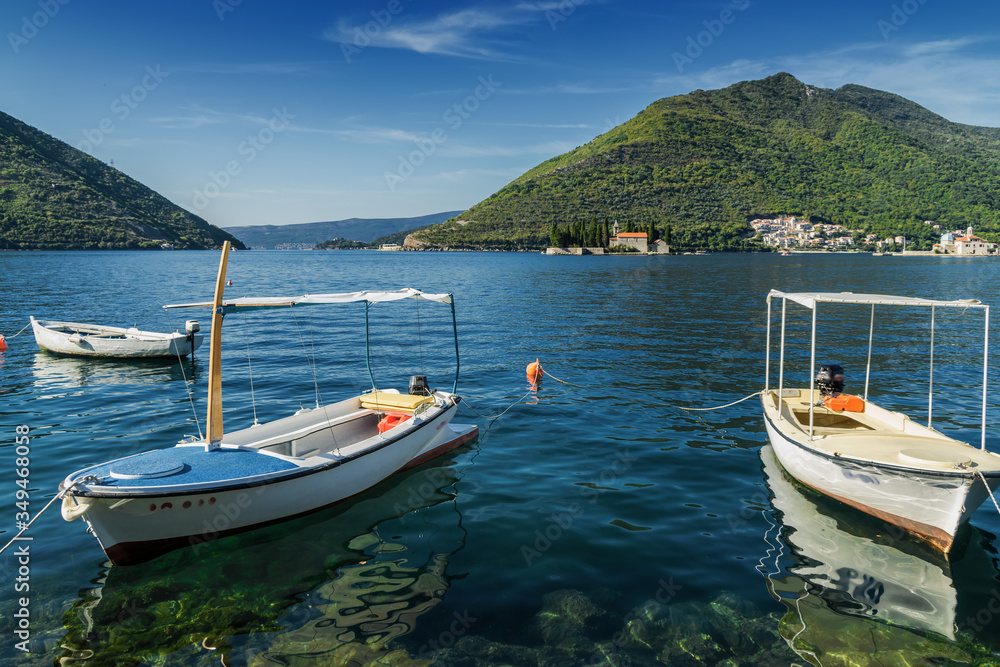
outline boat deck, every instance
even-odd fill
[[[988,474],[1000,474],[1000,456],[953,439],[913,421],[904,415],[887,411],[869,402],[864,412],[835,412],[824,406],[813,406],[813,438],[807,446],[828,455],[887,465],[944,471],[968,468]],[[804,435],[809,433],[810,407],[807,390],[786,390],[781,400],[782,421],[774,423],[779,429],[788,429],[790,425]],[[765,401],[765,406],[773,411],[773,401]]]
[[[296,465],[289,461],[255,451],[227,448],[206,451],[204,444],[184,445],[149,452],[99,465],[82,471],[78,474],[95,475],[101,487],[126,488],[207,484],[254,477],[295,469]]]

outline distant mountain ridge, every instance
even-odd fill
[[[635,117],[574,150],[541,163],[453,220],[413,235],[413,240],[425,247],[539,248],[549,244],[551,226],[583,225],[607,219],[672,229],[673,246],[721,249],[754,249],[750,219],[793,215],[819,222],[831,222],[883,236],[903,234],[917,247],[929,248],[938,233],[924,221],[934,220],[947,230],[973,226],[979,235],[1000,242],[1000,129],[956,124],[898,95],[851,84],[832,90],[807,85],[785,72],[761,80],[741,82],[720,90],[701,90],[656,101]]]
[[[450,211],[422,216],[406,218],[378,218],[374,219],[352,218],[344,220],[281,225],[237,226],[223,228],[228,232],[240,238],[248,247],[272,249],[280,245],[300,245],[309,246],[333,239],[339,238],[368,243],[377,238],[411,230],[420,227],[440,223],[460,213],[460,211]]]
[[[73,147],[0,111],[0,249],[154,249],[168,242],[178,249],[218,248],[227,239],[237,248],[244,249],[244,245],[230,234],[178,206],[134,179]]]

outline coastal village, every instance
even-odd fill
[[[876,253],[896,252],[917,255],[999,256],[998,245],[974,234],[971,226],[963,230],[945,231],[931,251],[906,250],[907,239],[903,236],[881,238],[876,234],[866,234],[861,230],[848,229],[839,224],[815,223],[789,216],[785,218],[755,219],[749,223],[764,246],[783,251],[866,251],[873,248]],[[549,247],[545,253],[550,255],[567,254],[573,255],[596,254],[626,250],[640,254],[671,254],[670,246],[662,238],[649,244],[647,232],[622,232],[616,220],[607,248],[573,247]],[[924,222],[940,232],[942,226],[932,221]]]
[[[866,234],[861,230],[847,229],[838,224],[813,223],[790,216],[786,218],[760,219],[751,220],[750,224],[756,232],[756,236],[767,246],[779,249],[822,250],[842,250],[861,249],[857,246],[873,246],[879,252],[895,247],[906,253],[907,239],[903,236],[880,238],[875,234]],[[942,233],[940,242],[934,245],[932,251],[920,254],[987,255],[997,253],[997,245],[975,235],[971,226],[964,230],[947,231]],[[933,221],[923,222],[937,231],[942,227]]]

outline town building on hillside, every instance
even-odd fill
[[[960,231],[946,233],[942,235],[940,243],[933,246],[934,251],[944,254],[967,255],[986,255],[996,252],[997,244],[988,242],[984,239],[973,234],[973,227],[968,227],[963,237]]]

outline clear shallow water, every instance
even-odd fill
[[[802,662],[781,636],[794,637],[804,597],[819,603],[796,647],[828,665],[845,659],[836,635],[884,637],[878,647],[926,660],[981,655],[999,645],[990,596],[999,595],[996,544],[1000,518],[989,503],[976,513],[961,550],[943,570],[956,589],[958,642],[927,638],[871,619],[873,613],[800,573],[825,555],[794,536],[803,519],[786,520],[762,469],[763,427],[755,400],[715,412],[686,413],[677,407],[725,404],[762,388],[765,343],[765,295],[769,289],[876,292],[1000,302],[1000,261],[849,256],[546,257],[532,254],[319,252],[239,252],[229,258],[230,296],[295,294],[409,286],[456,293],[462,361],[458,389],[471,406],[457,421],[480,423],[483,435],[476,444],[384,483],[354,503],[274,527],[177,552],[138,567],[110,567],[82,523],[64,523],[53,507],[33,526],[30,564],[32,653],[23,655],[9,642],[0,647],[3,658],[34,665],[87,657],[87,664],[217,664],[221,654],[232,664],[362,664],[395,650],[442,664],[684,664],[716,664],[729,657],[754,665]],[[14,428],[31,426],[31,511],[40,510],[66,475],[88,464],[172,444],[203,421],[207,349],[185,365],[64,359],[40,354],[26,331],[0,355],[0,468],[0,539],[14,535]],[[33,316],[174,330],[203,311],[162,311],[160,305],[209,299],[219,258],[211,253],[0,253],[3,287],[0,332],[12,336]],[[363,355],[363,309],[331,308],[293,316],[283,312],[229,318],[224,331],[224,408],[228,430],[282,416],[317,400],[309,357],[316,357],[318,391],[326,402],[370,385]],[[372,315],[387,342],[376,350],[375,371],[381,385],[400,384],[422,368],[434,386],[450,388],[454,366],[446,308],[388,305]],[[934,397],[935,425],[953,436],[978,442],[980,315],[938,315],[936,383],[955,383],[954,394]],[[872,397],[918,418],[926,412],[928,318],[886,313],[873,364]],[[847,368],[850,392],[863,388],[868,314],[833,310],[821,314],[825,349]],[[822,505],[846,534],[877,542],[885,532],[865,518]],[[2,618],[11,619],[17,563],[7,552],[2,557]],[[529,394],[523,368],[537,357],[563,384],[547,378],[538,393]],[[1000,397],[994,380],[989,400],[994,425]],[[786,380],[807,381],[807,356],[803,365]],[[987,446],[1000,451],[1000,440],[991,429]],[[934,558],[909,545],[920,563]],[[789,330],[807,331],[801,314]],[[255,401],[250,399],[249,346]],[[192,386],[195,413],[183,386]]]

